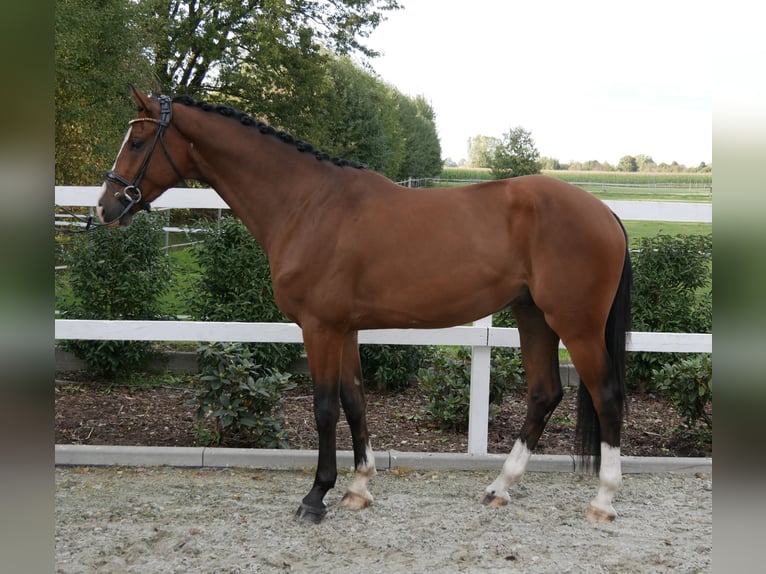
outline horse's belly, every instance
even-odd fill
[[[523,281],[510,279],[506,277],[481,280],[458,274],[451,274],[445,277],[432,278],[428,281],[392,282],[388,288],[380,284],[371,293],[361,293],[355,302],[353,322],[360,328],[438,328],[464,324],[493,313],[507,306],[522,290]]]

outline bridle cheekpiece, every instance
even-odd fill
[[[124,207],[120,214],[107,224],[117,222],[134,206],[138,204],[146,211],[150,211],[150,203],[143,200],[140,184],[146,172],[149,162],[156,147],[159,142],[171,166],[179,177],[182,185],[186,186],[184,179],[165,146],[164,135],[172,120],[172,105],[170,97],[165,95],[160,95],[158,99],[160,108],[159,119],[147,117],[134,119],[129,122],[130,126],[139,122],[151,122],[157,125],[156,132],[139,169],[132,182],[121,175],[111,170],[105,174],[105,180],[122,185],[122,190],[115,192],[114,195]]]

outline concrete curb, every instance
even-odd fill
[[[55,464],[65,466],[157,466],[227,468],[243,468],[285,470],[303,469],[315,467],[317,458],[317,450],[212,448],[202,447],[94,446],[90,445],[55,445]],[[418,470],[445,470],[458,471],[481,470],[500,470],[507,456],[499,454],[476,455],[451,453],[424,453],[389,450],[374,452],[378,470],[393,470],[399,468]],[[676,473],[691,474],[699,472],[712,475],[712,458],[631,457],[622,456],[622,473],[627,474],[658,473]],[[531,472],[579,472],[580,466],[577,457],[568,455],[533,455],[526,469]],[[351,451],[338,451],[338,466],[353,468],[353,455]]]

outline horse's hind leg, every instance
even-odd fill
[[[341,502],[342,507],[353,510],[359,510],[372,504],[373,498],[368,489],[368,482],[377,473],[366,420],[366,400],[362,378],[362,373],[358,347],[357,332],[348,334],[344,344],[342,364],[340,397],[352,435],[355,469],[355,474]]]
[[[521,343],[522,361],[524,366],[528,385],[527,396],[527,413],[525,421],[500,474],[494,482],[486,488],[481,504],[490,506],[506,505],[509,500],[508,488],[521,479],[532,451],[535,447],[551,414],[563,396],[559,372],[558,351],[559,337],[546,322],[542,312],[531,302],[527,304],[513,306],[513,311],[518,323]]]
[[[573,362],[592,401],[593,409],[580,407],[578,424],[584,433],[590,432],[590,439],[583,435],[583,450],[591,450],[582,454],[598,454],[600,458],[599,478],[600,484],[597,495],[589,505],[586,515],[591,522],[611,522],[616,516],[612,502],[622,482],[620,455],[620,435],[622,420],[623,398],[621,388],[617,382],[610,379],[614,377],[602,336],[594,335],[588,338],[578,338],[572,341],[564,340]],[[582,420],[589,414],[595,412],[597,420]],[[587,400],[587,396],[581,395],[580,400]]]

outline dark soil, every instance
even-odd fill
[[[202,446],[199,430],[212,431],[211,421],[199,421],[195,418],[194,389],[170,386],[146,388],[107,382],[83,373],[57,373],[55,388],[55,444],[158,446]],[[428,420],[426,399],[415,387],[398,394],[368,392],[368,421],[374,449],[422,452],[448,452],[463,453],[467,451],[467,433],[441,430]],[[628,397],[628,411],[622,433],[622,454],[630,456],[712,456],[712,443],[700,429],[688,429],[668,399],[649,393],[632,392]],[[297,387],[285,395],[280,411],[283,416],[282,425],[291,449],[317,449],[317,437],[313,419],[311,386],[303,380]],[[575,454],[576,389],[566,388],[563,401],[554,412],[535,452],[547,454]],[[490,453],[504,454],[508,452],[526,414],[524,388],[506,396],[489,428],[488,449]],[[351,450],[350,431],[342,419],[338,429],[338,449]],[[222,446],[252,446],[230,441]]]

